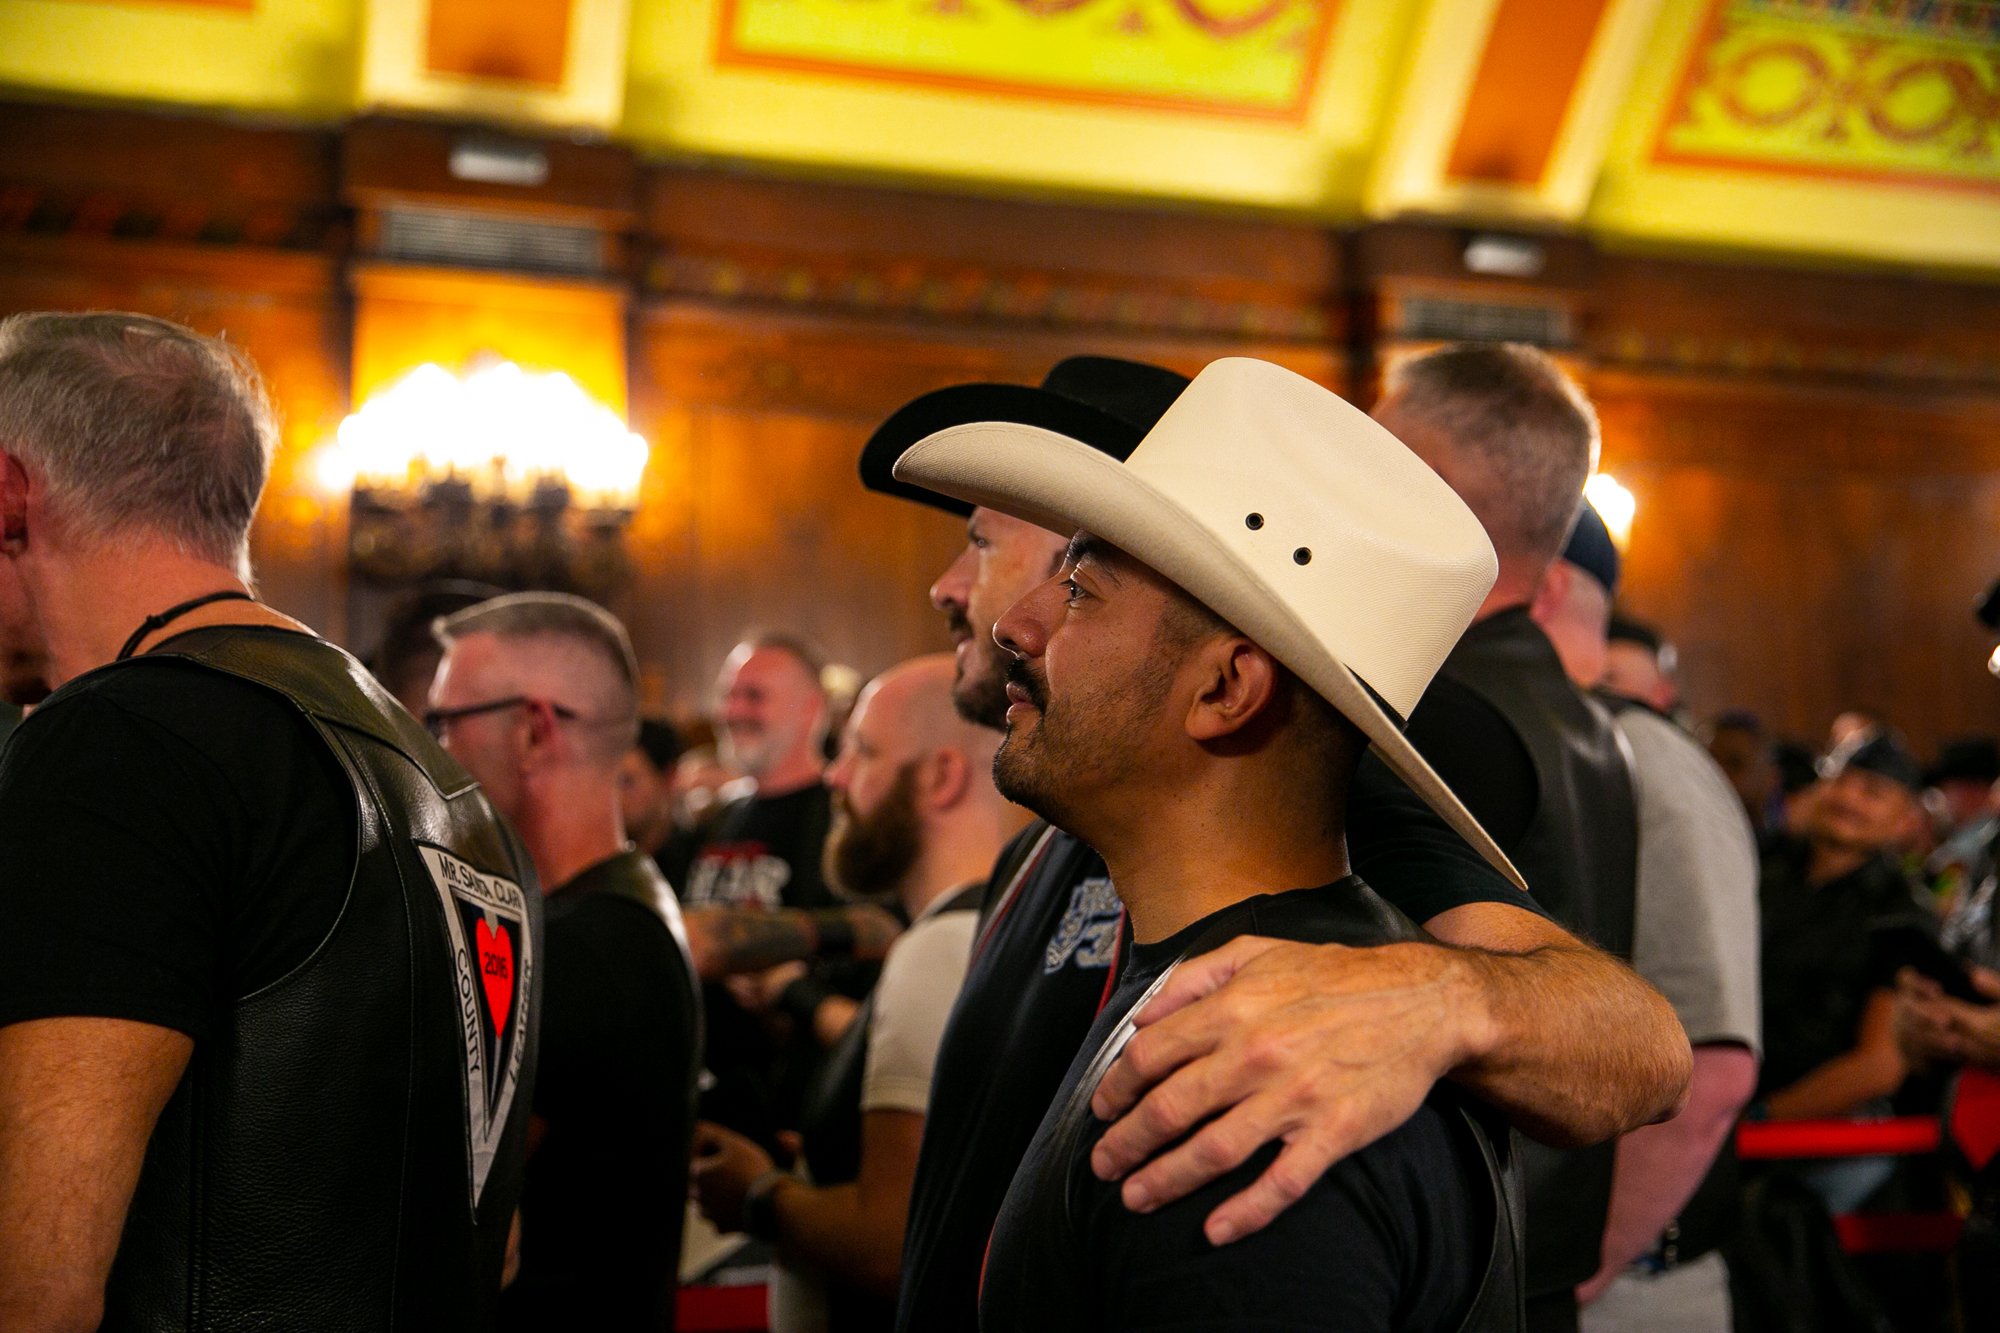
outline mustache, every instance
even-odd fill
[[[962,634],[968,637],[973,636],[973,629],[964,609],[956,605],[949,605],[944,609],[949,631],[954,635]]]
[[[1008,663],[1005,674],[1007,683],[1019,686],[1027,695],[1030,702],[1038,711],[1046,712],[1046,688],[1043,682],[1036,678],[1025,661],[1019,658],[1012,658]]]

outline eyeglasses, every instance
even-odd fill
[[[540,704],[548,708],[556,718],[572,722],[579,716],[575,711],[555,702],[535,696],[517,695],[488,702],[447,709],[429,709],[422,716],[423,724],[433,737],[442,741],[450,723],[469,717],[521,706]]]

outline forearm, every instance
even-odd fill
[[[833,1276],[844,1285],[859,1287],[884,1298],[893,1298],[897,1288],[907,1204],[868,1199],[859,1183],[820,1188],[787,1181],[780,1185],[773,1201],[778,1227],[778,1254],[787,1265]]]
[[[1595,1287],[1609,1281],[1645,1252],[1680,1213],[1709,1170],[1755,1086],[1756,1058],[1741,1046],[1708,1045],[1696,1048],[1687,1107],[1670,1121],[1638,1128],[1618,1143],[1611,1202],[1602,1245],[1602,1267]]]
[[[866,904],[810,911],[788,908],[773,911],[745,908],[694,909],[685,914],[685,926],[698,974],[707,981],[825,955],[880,960],[902,930],[900,924],[885,910]]]
[[[1837,1118],[1853,1115],[1869,1103],[1894,1094],[1905,1074],[1905,1067],[1896,1055],[1856,1048],[1830,1060],[1764,1100],[1770,1117],[1783,1120]]]
[[[1873,1101],[1893,1095],[1909,1071],[1896,1043],[1894,1032],[1894,994],[1886,989],[1871,993],[1858,1026],[1854,1046],[1766,1098],[1767,1113],[1775,1119],[1806,1119],[1849,1116]]]
[[[1674,1115],[1685,1097],[1693,1059],[1684,1033],[1668,1002],[1624,964],[1598,950],[1575,942],[1544,945],[1518,954],[1457,949],[1454,1012],[1460,1016],[1461,1050],[1449,1076],[1504,1113],[1523,1133],[1557,1147],[1573,1147],[1598,1142]]]

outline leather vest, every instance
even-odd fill
[[[306,961],[280,981],[235,999],[224,1035],[197,1048],[152,1134],[107,1291],[105,1328],[157,1330],[309,1328],[321,1331],[484,1329],[492,1324],[509,1225],[520,1194],[540,1003],[541,896],[528,857],[472,780],[349,655],[325,641],[281,632],[215,626],[177,635],[165,649],[105,669],[146,671],[163,658],[216,670],[278,693],[297,707],[352,785],[358,837],[352,876],[337,921]]]
[[[1540,905],[1566,929],[1629,961],[1634,935],[1638,818],[1630,761],[1622,737],[1604,707],[1578,690],[1567,677],[1553,646],[1523,608],[1497,614],[1471,627],[1448,657],[1440,674],[1489,703],[1506,721],[1528,753],[1535,769],[1539,799],[1531,821],[1514,845],[1503,848],[1523,874]],[[1571,1289],[1596,1273],[1610,1198],[1615,1142],[1567,1152],[1526,1141],[1523,1146],[1527,1215],[1527,1290],[1531,1297]]]
[[[1474,1184],[1475,1205],[1492,1221],[1492,1237],[1479,1289],[1458,1327],[1459,1333],[1515,1333],[1525,1327],[1517,1138],[1498,1114],[1440,1082],[1428,1098],[1475,1147],[1486,1168],[1486,1180]],[[1131,1018],[1173,971],[1168,968],[1103,1041],[1072,1092],[1046,1124],[1054,1138],[1053,1150],[1039,1157],[1040,1175],[1032,1181],[1032,1208],[1020,1231],[1026,1242],[1016,1260],[1026,1273],[1060,1274],[1083,1248],[1071,1185],[1071,1165],[1089,1151],[1085,1144],[1098,1123],[1090,1105],[1094,1091],[1135,1031]],[[1205,953],[1241,934],[1361,947],[1431,939],[1430,935],[1358,881],[1352,888],[1310,895],[1292,894],[1248,922],[1232,919],[1196,940],[1176,962]],[[1076,1323],[1065,1283],[1050,1281],[1021,1284],[1028,1306],[1005,1312],[1007,1327],[1024,1329],[1066,1327]],[[1056,1308],[1036,1311],[1031,1303],[1037,1299],[1056,1303]],[[999,1311],[986,1310],[981,1325]]]

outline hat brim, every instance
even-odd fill
[[[923,395],[898,410],[873,433],[859,457],[859,475],[865,487],[879,493],[919,503],[963,517],[969,515],[975,504],[897,477],[894,465],[913,444],[953,427],[986,422],[1013,423],[1049,431],[1121,460],[1130,454],[1144,436],[1143,430],[1086,404],[1040,388],[1002,383],[956,385]]]
[[[1389,768],[1512,884],[1526,892],[1527,884],[1507,856],[1414,747],[1361,680],[1322,643],[1266,581],[1187,510],[1111,456],[1056,431],[1010,420],[950,426],[905,448],[894,468],[897,479],[955,497],[969,505],[991,508],[1057,532],[1085,530],[1145,563],[1217,613],[1283,664],[1360,729]]]

